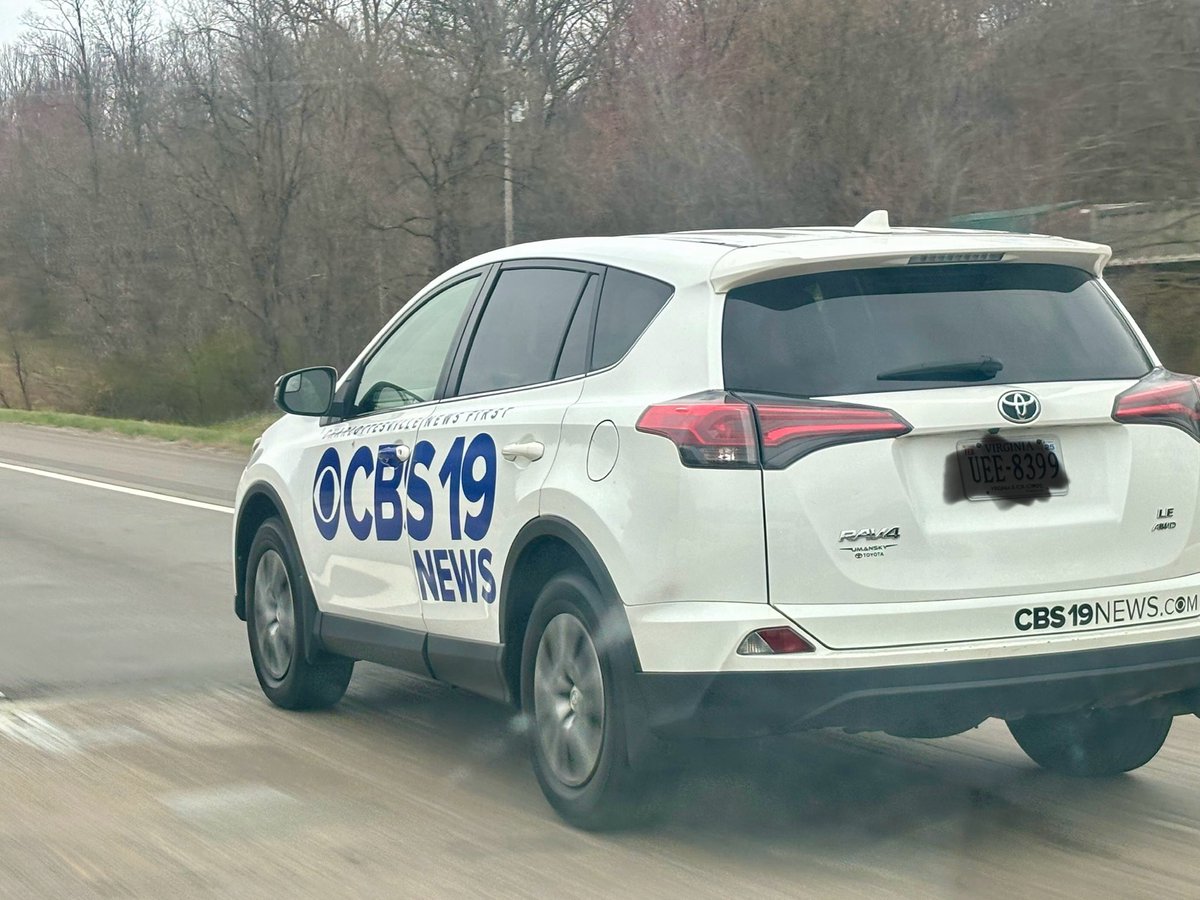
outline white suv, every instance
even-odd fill
[[[345,693],[355,659],[384,663],[516,705],[532,733],[533,767],[549,801],[564,818],[585,828],[612,825],[646,809],[671,737],[752,735],[829,727],[926,737],[952,735],[999,716],[1036,763],[1072,775],[1112,775],[1144,765],[1161,747],[1173,719],[1200,704],[1200,395],[1196,379],[1167,373],[1101,276],[1108,248],[1044,236],[890,227],[878,212],[854,228],[744,230],[559,240],[493,251],[450,270],[405,306],[341,377],[320,367],[281,377],[275,399],[288,414],[264,433],[240,482],[235,536],[236,598],[263,691],[286,709],[332,705]]]

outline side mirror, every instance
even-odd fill
[[[337,375],[336,370],[330,367],[312,367],[294,371],[280,377],[275,386],[274,401],[278,407],[286,413],[304,416],[325,416],[332,406]]]

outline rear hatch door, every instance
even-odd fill
[[[787,411],[822,404],[879,409],[908,427],[894,437],[847,431],[820,439],[798,428],[786,453],[764,446],[763,486],[770,600],[829,647],[858,648],[984,640],[1021,634],[1016,613],[1031,606],[1030,596],[1092,590],[1180,578],[1200,569],[1194,526],[1200,467],[1197,441],[1182,428],[1117,423],[1113,403],[1155,368],[1115,301],[1089,273],[1061,266],[1004,263],[880,268],[797,276],[739,288],[726,301],[724,350],[726,385],[759,408],[765,444],[771,439],[771,420],[787,423]],[[1094,610],[1063,626],[1101,627]]]

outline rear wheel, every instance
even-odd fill
[[[623,704],[628,694],[628,674],[621,669],[600,624],[602,601],[595,586],[585,576],[572,572],[556,576],[544,586],[535,604],[525,636],[522,660],[522,706],[531,721],[533,769],[546,798],[563,819],[578,827],[593,830],[621,827],[642,821],[654,813],[658,796],[646,773],[635,770],[628,761],[628,721]]]
[[[1170,730],[1173,718],[1152,716],[1136,707],[1122,709],[1094,710],[1044,716],[1032,716],[1008,722],[1010,731],[1019,745],[1031,759],[1047,770],[1078,777],[1098,777],[1113,776],[1139,768],[1153,759],[1162,746]]]
[[[314,663],[306,660],[300,630],[302,604],[307,598],[307,582],[298,563],[298,557],[279,518],[270,518],[263,523],[255,537],[248,559],[245,589],[247,608],[247,627],[252,660],[263,693],[276,705],[292,710],[325,708],[336,704],[344,694],[352,676],[354,660],[323,653]]]

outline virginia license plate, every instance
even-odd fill
[[[1026,500],[1068,493],[1068,481],[1064,465],[1061,444],[1055,436],[1032,435],[1015,438],[996,435],[957,443],[957,455],[965,496],[971,500]]]

